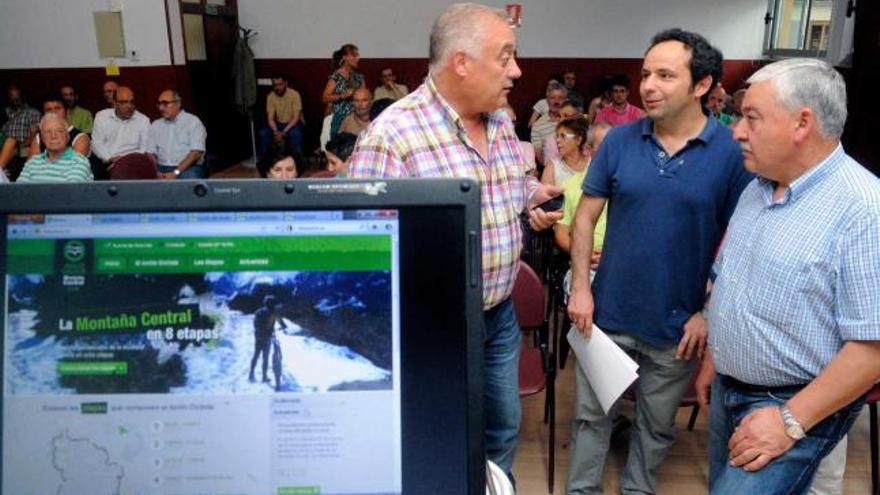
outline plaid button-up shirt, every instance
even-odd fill
[[[25,105],[17,109],[7,107],[5,110],[8,120],[3,127],[3,131],[8,135],[16,139],[20,144],[25,143],[30,135],[33,128],[39,125],[41,117],[39,111],[32,107]]]
[[[483,309],[490,309],[507,298],[512,290],[522,243],[522,234],[519,216],[539,184],[535,178],[526,175],[526,163],[511,121],[502,109],[485,116],[488,147],[488,161],[481,156],[468,136],[460,116],[439,93],[430,77],[427,82],[388,109],[361,135],[350,164],[350,176],[364,178],[387,177],[410,177],[433,178],[464,177],[474,179],[481,187]]]

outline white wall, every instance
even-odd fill
[[[652,34],[669,27],[679,27],[700,32],[721,50],[727,59],[760,59],[767,0],[520,0],[523,7],[523,26],[517,31],[520,57],[641,58]],[[259,36],[251,43],[257,58],[330,58],[333,51],[348,41],[357,44],[363,57],[404,58],[427,57],[428,33],[432,22],[449,3],[432,0],[372,0],[368,2],[344,0],[250,0],[239,2],[239,19],[242,26],[258,30]],[[503,7],[508,1],[486,0],[489,5]]]
[[[99,58],[92,12],[110,10],[111,0],[2,0],[2,15],[0,19],[0,69],[23,68],[104,67],[108,61]],[[123,30],[127,52],[137,51],[139,60],[117,59],[119,66],[138,66],[169,65],[170,61],[165,13],[165,2],[161,0],[114,0],[122,5]]]
[[[760,59],[766,0],[521,0],[523,7],[523,25],[518,31],[520,57],[640,58],[651,35],[663,28],[676,26],[701,32],[720,48],[728,59]],[[431,23],[448,3],[431,0],[373,0],[369,2],[346,0],[239,0],[239,23],[260,33],[251,43],[258,58],[329,58],[334,50],[345,42],[355,42],[367,58],[407,58],[427,56],[427,38]],[[171,63],[165,14],[166,0],[3,0],[0,21],[0,68],[103,67],[107,61],[98,57],[92,12],[110,9],[111,3],[122,3],[126,49],[138,51],[138,60],[118,59],[119,66],[167,65]],[[183,63],[179,25],[173,11],[172,31],[176,64]],[[502,7],[506,2],[487,0],[492,5]]]

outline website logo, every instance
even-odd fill
[[[64,245],[63,252],[64,257],[68,262],[75,263],[81,262],[85,256],[85,246],[83,242],[78,240],[71,240]]]

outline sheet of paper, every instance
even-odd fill
[[[577,359],[585,373],[606,415],[615,402],[638,377],[637,371],[638,365],[600,329],[594,325],[591,338],[586,340],[573,326],[567,335],[567,339]]]
[[[111,60],[106,64],[105,70],[106,76],[111,77],[120,75],[120,70],[118,65],[115,60]]]

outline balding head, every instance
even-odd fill
[[[118,85],[115,81],[109,80],[103,84],[102,90],[105,100],[109,106],[113,107],[115,103],[115,95]]]
[[[360,86],[353,94],[352,100],[354,107],[354,111],[357,117],[362,120],[369,120],[370,109],[372,101],[372,94],[370,90],[364,86]]]
[[[119,86],[115,93],[114,104],[116,115],[123,120],[127,120],[132,117],[135,111],[135,99],[133,91],[129,87],[123,86]]]

